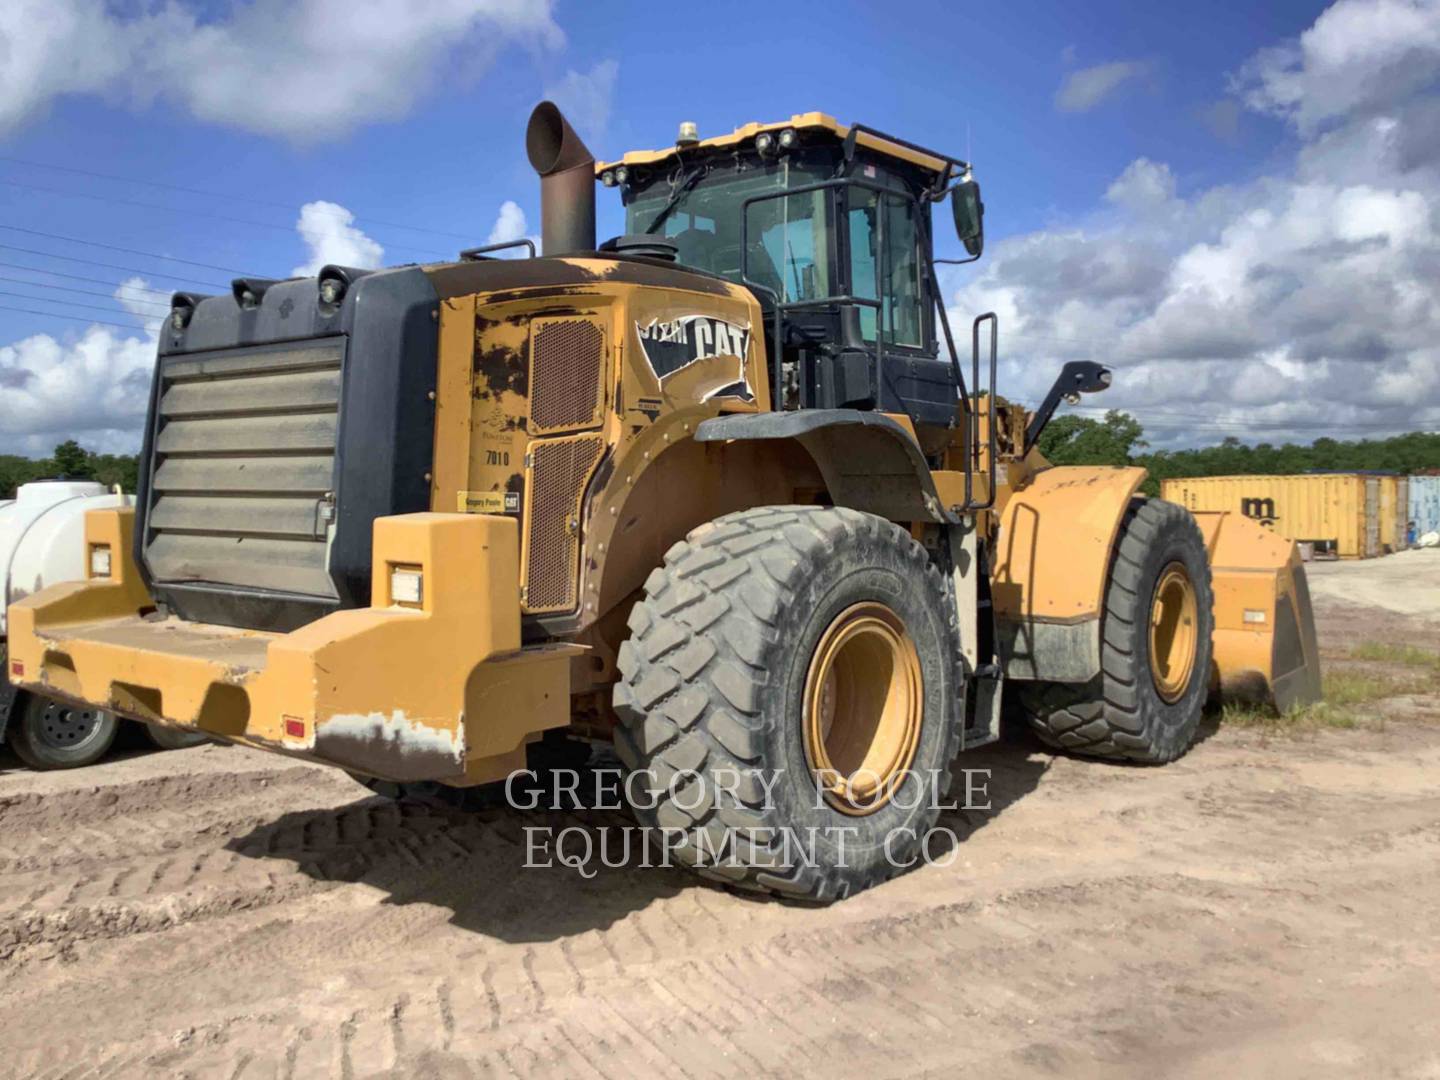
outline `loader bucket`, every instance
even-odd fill
[[[1225,698],[1272,704],[1281,712],[1321,700],[1321,683],[1317,641],[1305,570],[1295,544],[1248,518],[1229,512],[1196,512],[1195,516],[1204,536],[1212,570],[1215,621],[1212,684]]]

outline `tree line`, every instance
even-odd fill
[[[45,479],[94,480],[109,486],[119,484],[125,492],[134,492],[138,477],[138,456],[102,454],[83,448],[72,438],[56,446],[51,456],[39,460],[13,455],[0,455],[0,500],[15,498],[15,489],[21,484]]]
[[[1215,446],[1183,450],[1150,450],[1141,422],[1128,413],[1111,409],[1102,420],[1068,414],[1052,421],[1039,440],[1040,452],[1053,464],[1080,464],[1137,465],[1150,471],[1142,490],[1156,496],[1163,478],[1241,475],[1283,475],[1322,471],[1381,471],[1409,474],[1440,468],[1440,433],[1411,432],[1383,439],[1346,441],[1321,436],[1308,445],[1259,443],[1252,446],[1231,435]]]

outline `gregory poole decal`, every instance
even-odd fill
[[[745,362],[751,334],[750,328],[707,315],[693,314],[670,320],[652,320],[648,323],[635,322],[636,334],[647,363],[665,391],[673,396],[690,397],[703,401],[721,397],[731,397],[751,401],[754,397],[745,375]]]

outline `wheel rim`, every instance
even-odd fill
[[[923,684],[918,653],[900,618],[884,604],[867,601],[844,610],[825,630],[812,657],[805,682],[803,719],[806,756],[828,804],[846,814],[861,816],[876,812],[887,803],[913,762],[923,714]]]
[[[1149,635],[1149,659],[1154,684],[1161,698],[1168,703],[1173,703],[1183,696],[1189,685],[1194,667],[1198,641],[1197,595],[1188,573],[1182,564],[1173,561],[1161,572],[1152,598]]]
[[[76,707],[50,699],[45,704],[36,733],[46,747],[57,750],[73,749],[81,746],[96,735],[106,715],[103,711]]]

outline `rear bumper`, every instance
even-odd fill
[[[460,785],[492,781],[523,765],[525,742],[569,721],[568,668],[578,646],[520,647],[518,530],[513,519],[480,515],[414,514],[375,520],[372,606],[335,612],[286,635],[156,617],[130,560],[130,511],[96,511],[87,516],[87,544],[108,543],[116,554],[113,578],[60,585],[12,605],[9,671],[17,684],[147,721],[196,731],[394,781],[435,780]],[[423,605],[409,608],[389,603],[389,566],[418,567],[423,575]]]

